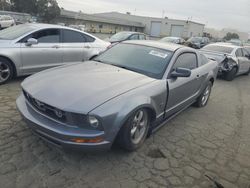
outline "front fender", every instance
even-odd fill
[[[137,110],[141,108],[145,108],[149,109],[153,118],[157,118],[161,114],[163,113],[167,97],[166,82],[162,81],[157,82],[159,83],[152,83],[145,87],[138,89],[135,91],[131,91],[125,94],[119,96],[101,105],[95,109],[88,113],[91,115],[95,115],[100,117],[106,135],[106,139],[112,142],[116,136],[120,129],[125,123],[130,116]]]

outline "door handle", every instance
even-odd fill
[[[88,46],[84,46],[84,48],[90,49],[92,47]]]
[[[52,47],[52,48],[56,48],[57,49],[61,47],[59,45],[55,45],[53,46]]]

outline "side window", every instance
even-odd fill
[[[246,49],[243,49],[243,55],[244,57],[248,57],[250,55]]]
[[[139,40],[146,40],[144,35],[139,35]]]
[[[192,70],[196,68],[197,68],[197,58],[196,54],[192,53],[184,53],[180,55],[177,59],[173,67],[173,69],[180,68],[184,68]]]
[[[86,42],[94,42],[95,40],[96,39],[92,37],[84,34],[82,34],[84,38],[85,36]]]
[[[236,57],[243,57],[243,54],[242,49],[238,49],[236,52]]]
[[[200,53],[201,64],[204,65],[208,63],[209,61],[207,57],[205,55],[201,54]]]
[[[33,38],[38,40],[38,43],[59,43],[60,41],[60,31],[57,29],[45,29],[47,30],[43,30],[36,32],[35,32],[29,35],[29,36],[24,38],[21,42],[27,42],[28,39]]]
[[[82,33],[76,31],[68,30],[63,30],[63,40],[62,38],[63,43],[82,43],[86,42],[86,38],[84,37]]]
[[[140,35],[135,34],[131,36],[130,35],[129,40],[138,40],[139,36]]]

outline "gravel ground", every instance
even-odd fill
[[[215,186],[203,175],[209,175],[217,180],[227,188],[237,187],[242,188],[250,188],[250,182],[250,77],[242,76],[231,82],[217,80],[214,87],[208,106],[201,109],[190,107],[149,138],[141,149],[133,153],[128,153],[115,147],[110,152],[100,153],[86,153],[66,152],[55,148],[33,135],[21,118],[16,109],[15,101],[20,91],[20,84],[23,78],[17,79],[8,84],[0,86],[0,188],[29,187],[65,187],[69,188],[88,187],[126,188],[141,187],[171,187],[211,188]]]

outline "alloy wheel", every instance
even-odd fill
[[[203,94],[202,99],[202,106],[206,106],[205,105],[207,102],[209,98],[211,90],[211,86],[209,85],[208,85]]]
[[[2,62],[0,62],[0,83],[4,82],[9,79],[10,75],[10,67],[6,64]]]
[[[140,111],[137,111],[134,117],[132,122],[131,133],[131,140],[134,144],[138,144],[143,138],[147,129],[148,121],[148,117],[147,113],[143,110],[138,110]]]

